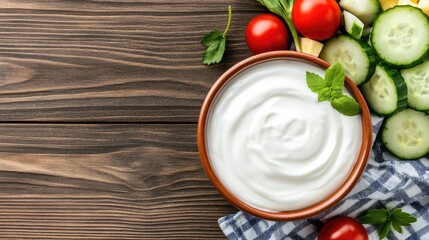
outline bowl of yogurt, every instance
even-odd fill
[[[197,137],[201,163],[209,178],[220,193],[231,203],[239,209],[258,217],[270,220],[284,221],[309,218],[330,208],[346,196],[358,181],[365,167],[371,149],[372,135],[370,113],[363,97],[351,80],[346,78],[344,92],[357,100],[362,110],[361,114],[356,116],[345,116],[334,109],[329,102],[318,102],[317,94],[312,92],[306,84],[306,72],[313,72],[323,77],[329,64],[320,59],[302,53],[290,51],[276,51],[253,56],[235,65],[221,76],[212,87],[204,101],[199,118]]]

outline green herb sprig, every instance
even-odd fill
[[[339,112],[343,114],[348,116],[352,116],[360,114],[361,110],[360,106],[355,99],[344,94],[342,89],[344,85],[345,77],[344,69],[340,63],[336,62],[329,67],[326,71],[324,78],[314,73],[306,72],[306,82],[311,91],[318,94],[318,102],[326,101],[330,101],[333,108],[335,108]]]
[[[293,40],[297,51],[301,51],[300,45],[299,42],[298,33],[293,23],[291,15],[294,0],[257,0],[260,4],[266,7],[267,9],[283,18],[287,25],[292,35]]]
[[[387,209],[377,209],[371,210],[359,219],[360,222],[364,224],[370,224],[379,225],[379,238],[384,239],[390,231],[392,227],[398,232],[402,234],[402,226],[409,226],[413,223],[417,221],[415,217],[408,213],[404,212],[399,208],[393,210]]]
[[[206,48],[206,49],[203,55],[203,63],[208,65],[216,63],[219,63],[222,59],[225,51],[226,45],[226,36],[228,31],[230,27],[232,16],[232,8],[230,5],[228,8],[228,20],[227,25],[223,33],[217,30],[215,30],[209,33],[204,36],[201,42]]]

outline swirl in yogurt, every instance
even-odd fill
[[[361,145],[362,128],[360,115],[351,117],[343,115],[335,110],[328,102],[318,102],[316,94],[310,91],[306,84],[306,70],[323,76],[326,70],[303,62],[290,60],[273,60],[248,68],[233,78],[220,92],[211,108],[207,124],[207,143],[210,161],[215,173],[228,190],[238,198],[249,205],[262,210],[274,212],[299,210],[314,205],[328,197],[344,182],[356,162]]]

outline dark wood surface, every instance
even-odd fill
[[[220,239],[224,238],[217,224],[217,218],[237,211],[217,193],[200,166],[196,142],[196,124],[200,106],[211,85],[229,67],[250,55],[244,41],[244,28],[249,19],[264,10],[256,1],[246,0],[181,0],[177,1],[157,0],[0,0],[0,239]],[[224,30],[228,4],[233,6],[233,20],[229,35],[228,49],[223,64],[208,67],[201,64],[202,47],[199,42],[205,33],[214,29]]]
[[[195,122],[203,99],[208,90],[217,78],[230,66],[250,55],[245,44],[244,33],[245,26],[249,19],[263,9],[255,0],[239,0],[235,1],[217,0],[184,0],[178,1],[160,0],[0,0],[0,121],[123,122]],[[200,40],[205,33],[215,29],[224,30],[227,18],[227,7],[230,3],[233,8],[234,14],[229,36],[228,52],[223,63],[216,66],[207,67],[201,63],[202,47]]]

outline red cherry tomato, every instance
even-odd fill
[[[365,229],[361,223],[352,218],[346,217],[339,217],[335,218],[324,225],[320,232],[318,236],[318,240],[368,240],[368,235]]]
[[[253,54],[257,54],[270,51],[280,50],[284,50],[288,47],[289,43],[289,39],[288,30],[282,20],[278,17],[274,15],[270,14],[262,14],[255,17],[251,20],[247,26],[246,31],[246,41],[249,49]]]
[[[292,19],[297,31],[306,37],[315,40],[325,40],[333,36],[337,31],[340,26],[342,18],[341,11],[339,6],[335,0],[296,0],[293,5],[292,14]]]

